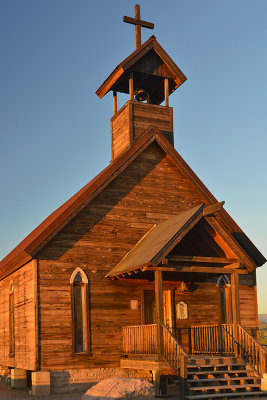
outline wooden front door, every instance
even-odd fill
[[[233,322],[232,309],[232,302],[231,287],[229,283],[226,279],[227,277],[223,275],[223,276],[219,277],[218,282],[217,280],[218,292],[218,297],[219,319],[219,323],[222,324],[228,324]]]
[[[156,319],[155,296],[155,292],[151,290],[145,290],[144,293],[144,324],[154,324],[156,323]],[[163,291],[163,296],[164,318],[164,324],[169,327],[173,327],[173,309],[172,294],[171,290],[165,290],[167,291]]]
[[[151,290],[145,290],[144,293],[144,324],[146,325],[151,324],[155,324],[156,322],[156,316],[155,297],[155,292]]]
[[[225,324],[232,323],[232,305],[231,292],[231,288],[229,285],[225,285],[227,286],[219,287],[219,312],[220,322],[221,324]]]

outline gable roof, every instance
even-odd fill
[[[117,66],[95,93],[101,98],[108,92],[112,90],[125,93],[129,93],[129,86],[128,82],[129,78],[129,72],[136,72],[138,75],[139,84],[141,81],[143,86],[147,85],[154,90],[157,86],[160,90],[153,94],[153,103],[160,104],[164,99],[159,80],[162,80],[162,90],[164,77],[169,77],[169,89],[171,94],[174,91],[183,83],[188,79],[157,41],[155,36],[151,36],[142,46],[137,49]],[[148,64],[156,68],[155,63],[155,58],[152,54],[153,50],[158,59],[160,59],[165,67],[165,72],[163,68],[159,68],[157,72],[148,70]],[[141,68],[141,64],[144,59],[143,68]],[[144,76],[143,83],[142,80],[142,74]]]
[[[182,240],[200,220],[204,219],[208,216],[207,221],[209,222],[210,218],[214,218],[214,213],[220,211],[224,203],[222,202],[205,208],[205,204],[201,204],[191,209],[173,216],[162,222],[153,226],[122,259],[106,276],[111,278],[115,277],[124,276],[133,272],[138,272],[138,270],[147,270],[147,267],[157,267]],[[188,257],[183,257],[183,263],[187,263],[184,258],[189,262],[196,262],[193,260],[199,258],[201,263],[206,262],[205,257],[190,256]],[[232,264],[235,259],[221,259],[220,262]],[[249,268],[245,269],[242,266],[238,273],[244,273],[248,272]],[[214,257],[213,261],[214,265],[221,258],[215,259]]]
[[[199,192],[203,195],[206,200],[206,205],[211,205],[217,203],[216,199],[178,153],[157,127],[151,127],[133,144],[134,145],[107,167],[79,191],[61,206],[51,214],[0,262],[0,280],[36,256],[39,251],[69,222],[118,175],[143,151],[151,144],[155,141],[164,150],[177,166],[192,183]],[[224,209],[218,213],[218,221],[214,222],[218,225],[222,224],[226,227],[230,235],[238,246],[240,251],[245,257],[248,264],[252,267],[261,266],[266,260],[244,233]],[[242,242],[238,239],[242,238]]]
[[[200,215],[202,216],[203,204],[201,204],[189,210],[174,216],[152,227],[139,241],[125,256],[106,276],[116,276],[136,269],[144,266],[153,265],[158,263],[158,255],[173,239],[177,235],[188,226],[197,222]]]

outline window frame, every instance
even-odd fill
[[[9,303],[8,301],[9,313],[9,357],[15,357],[15,313],[14,294],[14,284],[12,280],[9,285],[9,291],[8,295]],[[11,308],[11,303],[12,305],[12,311]],[[12,303],[11,301],[12,298]]]
[[[82,269],[78,267],[73,272],[70,279],[71,304],[72,314],[72,351],[73,355],[88,354],[90,350],[89,345],[89,307],[88,284],[88,279],[85,273]],[[82,287],[82,305],[83,337],[83,347],[82,351],[77,351],[76,346],[76,331],[75,312],[75,308],[74,289],[76,285]],[[78,283],[75,283],[75,278],[77,274],[81,274],[82,281]]]

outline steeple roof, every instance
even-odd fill
[[[155,36],[151,36],[148,40],[118,65],[95,93],[101,98],[108,92],[111,90],[124,93],[129,93],[129,74],[134,73],[134,82],[140,87],[144,88],[149,92],[152,104],[160,104],[164,99],[164,94],[163,87],[165,78],[169,78],[169,92],[170,94],[176,90],[179,86],[185,82],[187,78],[171,58],[157,41]]]

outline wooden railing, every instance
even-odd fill
[[[168,328],[163,323],[163,327],[164,349],[164,353],[165,359],[170,365],[174,371],[180,371],[181,367],[185,368],[189,355],[186,351],[171,332],[169,328]],[[177,374],[180,375],[180,373]]]
[[[180,398],[183,399],[185,395],[187,386],[187,366],[189,355],[172,333],[170,329],[165,326],[167,325],[162,324],[163,328],[164,357],[171,367],[173,371],[174,375],[178,376],[180,381]]]
[[[220,325],[209,325],[191,326],[191,342],[193,354],[223,354],[227,355],[234,354],[238,357],[242,358],[257,372],[262,376],[267,370],[267,352],[264,347],[239,324],[224,324]],[[157,354],[157,327],[155,323],[150,325],[131,326],[123,327],[123,354],[145,354],[150,355]],[[170,329],[163,325],[164,355],[171,367],[182,379],[186,380],[187,372],[187,360],[189,355],[181,345],[173,334]]]
[[[123,354],[157,354],[157,335],[156,324],[150,324],[152,325],[147,325],[131,326],[123,327]]]
[[[191,326],[191,339],[192,353],[195,354],[234,354],[234,349],[233,324],[223,324],[221,325],[211,325]]]
[[[236,337],[238,356],[244,359],[248,363],[249,363],[252,368],[262,376],[267,372],[267,353],[263,346],[241,326],[238,324],[237,326]]]

